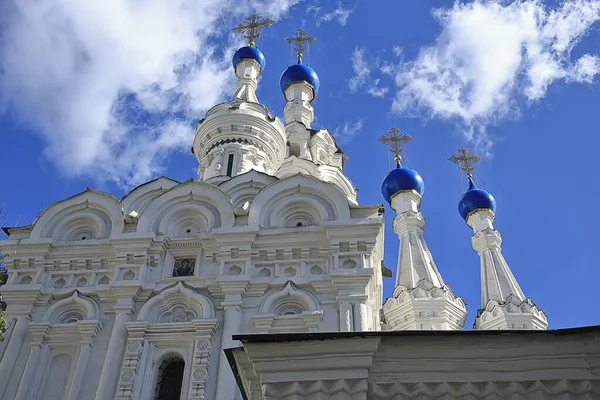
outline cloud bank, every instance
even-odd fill
[[[67,176],[88,175],[100,180],[111,180],[124,187],[141,183],[160,172],[166,156],[173,151],[189,150],[193,135],[192,120],[200,118],[205,110],[221,100],[233,87],[234,76],[230,70],[230,58],[235,47],[229,35],[231,26],[253,10],[275,19],[285,13],[297,0],[256,1],[188,0],[148,0],[142,3],[134,1],[28,0],[7,0],[0,5],[0,25],[3,29],[0,39],[0,112],[10,112],[44,136],[46,144],[45,155]]]
[[[510,2],[478,0],[470,3],[457,2],[451,9],[440,9],[433,11],[442,26],[441,33],[433,45],[422,48],[415,60],[401,63],[389,71],[394,77],[398,89],[393,105],[393,111],[406,115],[425,110],[431,117],[459,120],[468,139],[475,142],[479,151],[489,154],[493,141],[485,129],[501,119],[518,115],[520,103],[538,101],[546,95],[548,87],[557,81],[592,83],[600,73],[600,59],[598,55],[586,54],[574,59],[570,53],[600,18],[600,0],[567,0],[556,8],[549,8],[540,1],[528,0]]]

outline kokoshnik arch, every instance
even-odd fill
[[[300,30],[287,40],[298,53],[297,63],[284,70],[279,83],[285,99],[282,121],[256,98],[257,81],[267,62],[254,41],[272,21],[254,15],[235,28],[250,41],[232,57],[237,87],[231,99],[210,109],[197,125],[192,151],[199,163],[198,178],[181,183],[162,176],[134,189],[121,200],[92,188],[46,207],[30,225],[5,229],[9,238],[0,244],[4,252],[15,254],[8,263],[10,277],[3,289],[11,325],[0,347],[0,400],[33,400],[302,399],[328,399],[481,398],[527,393],[587,398],[598,393],[598,331],[589,327],[585,332],[535,333],[547,329],[546,314],[523,293],[502,254],[500,234],[493,227],[496,205],[492,195],[476,187],[470,173],[477,158],[462,147],[451,159],[468,173],[470,187],[459,202],[460,215],[473,230],[472,245],[481,258],[482,302],[472,332],[463,332],[467,312],[463,300],[446,285],[424,237],[424,218],[419,209],[425,186],[418,172],[402,166],[400,154],[410,138],[394,128],[380,140],[396,155],[397,165],[384,179],[381,193],[396,213],[393,226],[400,243],[393,296],[382,301],[383,278],[392,274],[383,264],[383,205],[358,205],[356,189],[344,171],[345,155],[328,129],[312,129],[315,112],[312,104],[321,85],[317,72],[304,62],[303,54],[315,38]],[[542,355],[554,361],[556,369],[546,370]],[[453,373],[459,366],[473,374]],[[521,344],[528,347],[517,360]],[[497,371],[497,364],[511,366]]]

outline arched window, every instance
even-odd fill
[[[157,381],[154,400],[180,400],[185,364],[184,360],[179,357],[175,356],[166,359],[162,362],[159,368]]]

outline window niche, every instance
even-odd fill
[[[176,356],[164,360],[159,367],[154,399],[155,400],[179,400],[181,396],[185,364],[184,360]]]
[[[190,257],[184,258],[175,258],[174,263],[172,274],[172,277],[181,277],[194,276],[196,260],[196,258]]]

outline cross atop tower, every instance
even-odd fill
[[[394,159],[398,165],[401,160],[400,154],[404,149],[405,144],[412,140],[412,137],[403,133],[395,127],[389,129],[388,133],[379,138],[378,141],[386,145],[389,151],[395,154]]]
[[[308,45],[318,38],[310,35],[302,29],[300,29],[295,32],[293,37],[283,39],[289,44],[293,47],[291,48],[296,51],[298,55],[298,61],[302,61],[303,52],[308,49]]]
[[[481,157],[462,146],[459,147],[459,148],[448,160],[458,165],[459,169],[466,172],[468,180],[472,179],[472,172],[475,168],[475,164],[481,160]]]
[[[249,40],[248,46],[255,46],[254,40],[261,36],[264,28],[274,23],[274,21],[270,19],[261,17],[261,16],[255,14],[245,19],[243,23],[240,23],[231,30],[242,33],[243,37]]]

